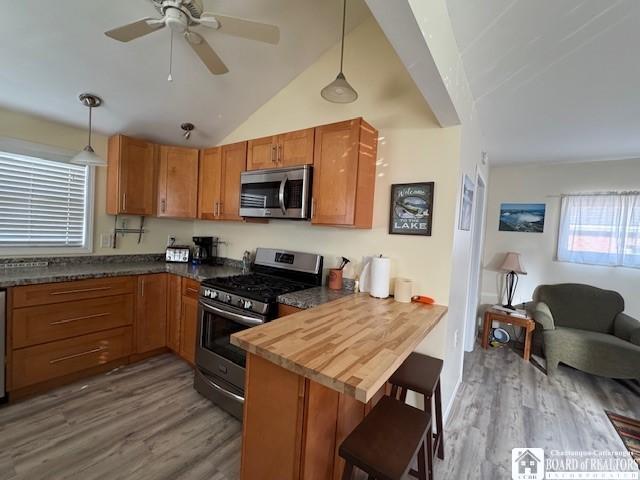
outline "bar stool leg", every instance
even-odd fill
[[[350,463],[349,462],[345,462],[345,466],[343,471],[342,480],[351,480],[354,466]]]
[[[433,480],[434,476],[433,467],[433,437],[430,430],[427,434],[426,446],[427,452],[427,460],[426,465],[427,463],[428,479]],[[422,462],[424,466],[424,456]]]
[[[437,432],[438,450],[437,454],[440,459],[444,459],[444,439],[443,418],[442,411],[441,388],[440,381],[439,379],[437,385],[435,389],[435,412]]]
[[[425,442],[423,441],[420,448],[417,459],[418,473],[417,477],[421,480],[427,480],[426,468],[425,447]],[[428,432],[426,436],[428,439]]]

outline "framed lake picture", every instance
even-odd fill
[[[432,228],[434,189],[434,182],[422,182],[424,183],[392,184],[391,189],[391,199],[389,233],[394,234],[419,235],[430,236]]]
[[[499,231],[521,232],[534,233],[543,233],[546,208],[546,204],[534,203],[502,203],[500,207]]]

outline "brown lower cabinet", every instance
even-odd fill
[[[135,352],[140,354],[166,347],[166,335],[167,307],[166,303],[167,287],[167,273],[159,273],[158,274],[140,275],[138,279],[138,292],[136,304]]]
[[[165,351],[168,347],[193,365],[195,358],[199,285],[196,281],[165,273],[94,279],[13,287],[9,289],[7,309],[7,390],[12,401],[51,389],[100,372]]]
[[[305,378],[253,354],[248,354],[243,427],[241,480],[251,480],[257,478],[276,478],[280,480],[340,480],[344,463],[337,454],[338,447],[384,394],[384,387],[366,404]]]

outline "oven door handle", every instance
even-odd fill
[[[205,375],[198,371],[200,378],[213,388],[222,394],[240,403],[244,404],[245,398],[232,392],[230,392],[221,386],[212,381],[209,377]]]
[[[286,207],[284,197],[285,190],[286,184],[288,180],[287,176],[285,175],[280,184],[278,197],[279,201],[279,205],[281,210],[283,214],[286,214]]]
[[[247,326],[255,326],[263,324],[265,322],[263,320],[231,312],[215,307],[200,301],[201,307],[205,310],[212,313],[218,314],[223,317],[237,322]]]

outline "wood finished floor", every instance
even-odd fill
[[[588,375],[561,365],[556,377],[548,377],[509,348],[485,351],[477,346],[474,351],[465,355],[463,379],[446,428],[446,456],[444,461],[435,461],[435,479],[511,479],[511,449],[517,447],[539,447],[549,451],[555,449],[561,451],[594,450],[627,451],[604,412],[604,408],[631,417],[640,418],[640,398],[613,380]]]
[[[0,408],[0,479],[23,480],[52,479],[109,479],[234,480],[239,477],[241,424],[193,390],[193,372],[187,364],[173,355],[166,354],[107,374],[94,377],[14,405]]]
[[[171,355],[164,355],[74,384],[18,404],[0,408],[0,480],[64,479],[235,480],[239,477],[241,424],[199,395],[192,387],[192,371],[185,363]],[[484,351],[477,349],[465,357],[464,378],[446,429],[446,461],[436,461],[435,479],[510,479],[511,447],[525,446],[567,450],[594,449],[623,450],[622,443],[603,412],[605,408],[640,419],[640,398],[613,381],[590,376],[561,366],[558,378],[550,379],[509,349]]]

